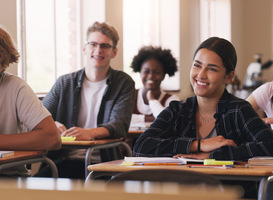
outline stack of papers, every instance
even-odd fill
[[[273,166],[273,157],[270,157],[262,156],[260,157],[254,157],[249,159],[248,162],[249,166],[253,166],[255,165],[260,166],[258,165],[263,166]]]
[[[163,157],[125,157],[124,160],[126,162],[128,162],[136,164],[153,163],[177,163],[181,164],[196,163],[202,163],[203,165],[204,160],[200,160],[185,158],[181,158]]]
[[[145,130],[149,127],[151,123],[134,123],[130,125],[129,129],[130,131],[141,130]]]

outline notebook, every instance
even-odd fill
[[[187,158],[181,158],[163,157],[126,157],[125,156],[124,161],[128,162],[132,162],[136,164],[153,163],[179,163],[183,164],[196,163],[202,163],[203,165],[204,160],[200,160]]]
[[[248,159],[248,165],[251,166],[255,166],[253,165],[257,166],[259,165],[262,166],[273,166],[273,157],[261,156],[257,157],[255,157]]]

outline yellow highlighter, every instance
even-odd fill
[[[61,137],[62,141],[73,141],[77,138],[76,137],[72,137],[68,136],[66,137]]]
[[[204,165],[234,165],[234,162],[232,161],[217,161],[214,159],[204,159]]]

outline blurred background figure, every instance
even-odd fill
[[[177,61],[173,56],[170,49],[162,49],[161,47],[145,46],[139,50],[138,54],[134,56],[131,66],[134,72],[139,72],[140,74],[143,85],[144,86],[136,91],[134,112],[133,112],[131,124],[150,122],[152,122],[163,109],[169,105],[170,101],[175,100],[180,100],[176,95],[163,91],[160,86],[167,73],[170,77],[174,75],[177,70]]]
[[[256,111],[258,111],[260,108],[266,115],[266,117],[262,118],[266,124],[270,125],[273,130],[273,81],[270,82],[268,82],[259,87],[255,90],[253,92],[247,99]]]
[[[244,89],[248,90],[252,90],[252,91],[264,83],[262,76],[263,74],[263,70],[267,69],[272,66],[273,61],[271,60],[266,61],[268,62],[262,63],[262,54],[257,53],[253,56],[256,60],[256,61],[249,64],[245,77],[243,88]]]

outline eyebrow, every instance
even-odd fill
[[[217,65],[213,64],[212,64],[208,64],[208,66],[213,67],[221,68]],[[200,64],[201,64],[203,63],[197,60],[194,60],[194,62],[196,62]]]

